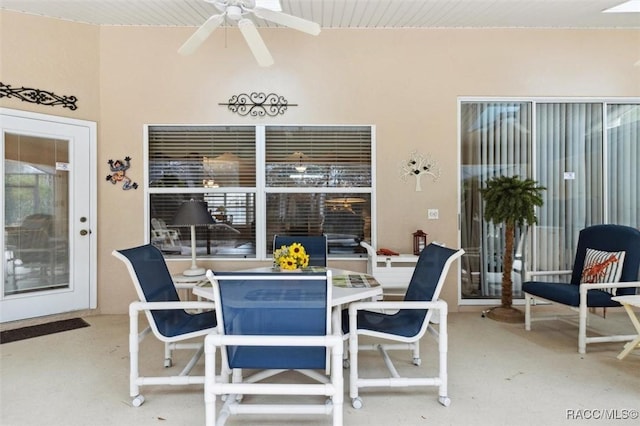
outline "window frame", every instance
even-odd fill
[[[271,260],[272,255],[269,249],[270,245],[267,241],[266,204],[267,194],[298,193],[351,194],[370,194],[370,237],[363,240],[375,246],[377,217],[376,208],[376,125],[341,124],[337,125],[321,124],[297,124],[293,125],[279,124],[268,125],[214,124],[191,124],[145,124],[143,133],[144,181],[144,242],[149,243],[151,239],[151,205],[150,200],[151,194],[200,194],[255,193],[255,256],[251,257],[240,255],[235,256],[229,255],[222,256],[198,254],[198,258],[235,261],[266,261]],[[234,127],[232,128],[247,127],[255,130],[255,186],[209,188],[203,187],[181,187],[151,188],[149,184],[150,180],[150,149],[149,145],[150,131],[155,127],[169,127],[195,128],[202,127],[215,128]],[[288,127],[290,126],[303,128],[322,127],[339,128],[355,128],[359,127],[368,128],[370,132],[370,162],[369,166],[371,178],[371,186],[343,187],[269,187],[266,182],[266,129],[272,127]],[[328,254],[329,258],[344,260],[349,260],[367,258],[364,249],[362,253],[344,254]],[[188,258],[188,254],[187,255],[167,256],[168,260],[182,260]]]

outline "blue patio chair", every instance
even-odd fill
[[[309,266],[314,266],[327,267],[327,239],[325,235],[317,236],[299,236],[275,235],[274,240],[273,249],[274,251],[284,245],[289,245],[296,242],[302,244],[306,252],[309,256]]]
[[[218,322],[218,333],[207,336],[205,340],[205,391],[206,425],[223,424],[230,415],[246,413],[315,414],[333,415],[333,425],[342,425],[343,381],[341,362],[343,350],[342,335],[331,333],[331,272],[321,273],[213,273],[208,270],[207,275],[213,286]],[[248,395],[285,395],[289,396],[316,395],[331,398],[318,403],[294,404],[281,403],[275,404],[240,403],[241,396]],[[320,383],[299,382],[293,374],[285,384],[281,378],[276,384],[268,378],[288,370],[294,370]],[[227,395],[216,424],[215,404],[218,395]],[[215,376],[217,348],[221,348],[221,380]],[[246,369],[257,370],[250,378],[241,376]]]
[[[528,272],[524,266],[525,275],[523,287],[525,299],[525,329],[530,330],[532,321],[555,319],[561,319],[558,315],[532,318],[531,307],[535,299],[562,305],[578,311],[578,352],[582,354],[586,353],[586,345],[590,343],[631,341],[636,335],[587,336],[587,320],[589,308],[602,308],[621,307],[619,303],[611,298],[616,295],[634,295],[640,286],[638,275],[640,263],[640,230],[626,226],[607,224],[588,227],[580,231],[573,269],[565,271],[542,271]],[[536,277],[571,275],[570,283],[539,281]]]
[[[132,302],[129,307],[130,327],[129,345],[130,357],[130,395],[133,399],[132,404],[137,407],[145,401],[138,388],[144,385],[184,385],[204,383],[204,376],[188,376],[203,353],[204,338],[199,342],[182,342],[186,340],[216,332],[216,316],[212,310],[216,305],[211,302],[184,302],[180,300],[162,254],[158,248],[149,244],[129,249],[115,250],[111,253],[126,265],[136,290],[139,301]],[[151,377],[141,376],[139,369],[139,345],[150,331],[156,338],[165,343],[165,367],[172,367],[172,350],[185,349],[196,350],[191,359],[179,374],[171,376]],[[148,325],[143,331],[139,331],[138,317],[140,312],[145,312]],[[186,309],[204,311],[196,313],[187,312]]]
[[[349,340],[349,361],[345,364],[350,365],[350,395],[353,407],[357,409],[362,407],[362,401],[359,395],[359,388],[371,387],[438,386],[439,402],[447,407],[451,403],[447,393],[447,303],[438,298],[451,264],[465,252],[461,249],[457,251],[431,243],[423,250],[420,255],[403,301],[384,301],[351,303],[347,312],[343,312],[343,331]],[[417,367],[421,364],[419,345],[421,339],[428,329],[438,342],[439,354],[439,373],[437,377],[401,377],[394,366],[387,352],[389,350],[412,350],[413,362]],[[359,366],[358,353],[363,350],[375,350],[381,353],[391,376],[382,378],[364,378],[359,376]],[[382,343],[360,344],[359,336],[370,336],[378,339],[382,339]],[[434,309],[439,312],[438,331],[430,323]]]

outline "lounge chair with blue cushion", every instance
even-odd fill
[[[578,311],[578,352],[582,354],[586,353],[586,345],[591,343],[631,341],[636,335],[587,336],[587,321],[590,308],[612,308],[622,306],[611,298],[615,296],[636,294],[640,284],[638,277],[640,262],[640,230],[631,227],[611,224],[588,226],[580,232],[573,269],[565,271],[546,271],[526,272],[523,287],[525,298],[525,330],[531,330],[531,321],[558,319],[558,315],[533,318],[531,307],[535,300],[550,302],[568,307]],[[569,283],[542,281],[537,277],[564,275],[571,274],[571,279]]]

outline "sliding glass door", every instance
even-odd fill
[[[483,208],[479,190],[487,180],[494,176],[503,175],[530,176],[532,172],[531,145],[531,121],[532,115],[531,104],[524,102],[503,103],[489,102],[464,102],[461,106],[461,163],[462,193],[461,208],[461,244],[465,251],[462,261],[462,298],[500,298],[501,290],[501,259],[504,236],[501,227],[487,222],[483,218]],[[514,292],[519,294],[520,288],[519,283],[514,281]]]
[[[489,178],[500,175],[530,177],[548,189],[543,193],[544,205],[537,210],[538,224],[527,231],[527,258],[530,270],[552,270],[571,269],[579,231],[587,226],[600,223],[614,223],[640,227],[640,175],[636,169],[640,159],[640,107],[638,103],[608,104],[604,102],[540,102],[532,100],[517,102],[462,101],[460,105],[461,163],[461,243],[466,252],[462,263],[461,300],[496,299],[500,298],[502,269],[501,260],[504,238],[502,228],[486,222],[483,218],[483,206],[479,190]],[[521,274],[512,272],[514,298],[521,297]],[[517,242],[523,240],[518,233]]]

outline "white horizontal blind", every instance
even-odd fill
[[[149,187],[256,187],[255,169],[256,154],[255,145],[255,126],[150,126],[149,131]]]
[[[266,150],[266,181],[267,187],[371,187],[371,127],[367,126],[269,126],[266,130],[265,152]]]
[[[327,235],[330,255],[351,255],[362,252],[358,242],[371,239],[372,136],[371,126],[268,126],[265,133],[266,208],[267,252],[271,252],[271,243],[275,234],[298,235]],[[340,192],[330,191],[338,188]]]
[[[148,186],[150,219],[162,219],[170,226],[175,213],[182,203],[190,199],[203,200],[218,223],[214,226],[197,228],[198,251],[215,256],[250,257],[271,253],[274,234],[307,235],[328,234],[330,255],[361,253],[360,240],[371,240],[372,144],[372,126],[183,126],[161,125],[148,127]],[[264,247],[255,247],[258,230],[266,231]],[[185,245],[189,245],[187,228],[180,229]],[[264,205],[259,202],[259,190],[266,193]],[[265,175],[256,175],[256,170],[265,170]]]
[[[173,217],[182,203],[191,199],[205,201],[212,216],[217,222],[213,225],[196,227],[197,255],[209,255],[221,257],[255,257],[256,183],[256,130],[254,126],[166,126],[150,126],[148,130],[149,205],[150,219],[161,219],[180,235],[179,248],[175,243],[167,247],[165,242],[150,240],[170,255],[190,256],[190,231],[188,227],[171,227]]]

